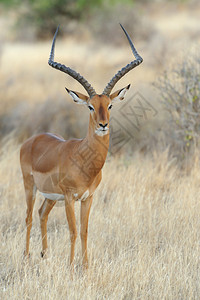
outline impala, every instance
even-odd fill
[[[126,93],[131,85],[129,85],[115,92],[110,95],[111,91],[117,82],[128,72],[140,64],[143,60],[137,52],[128,34],[121,24],[120,24],[128,40],[134,56],[136,59],[117,72],[104,89],[102,94],[98,95],[90,84],[80,74],[68,67],[60,63],[54,62],[54,49],[59,26],[56,31],[53,40],[48,64],[52,67],[65,73],[71,76],[75,79],[84,87],[89,96],[65,88],[75,103],[85,105],[90,111],[89,125],[86,137],[83,139],[77,139],[65,140],[61,137],[53,134],[47,133],[37,135],[30,138],[22,145],[20,153],[20,159],[25,191],[27,207],[26,225],[27,229],[25,256],[29,255],[29,249],[30,233],[32,225],[32,215],[35,199],[37,189],[44,195],[45,199],[39,210],[42,240],[42,257],[46,255],[47,247],[47,225],[48,215],[58,200],[64,200],[66,215],[69,227],[71,244],[70,264],[73,263],[77,233],[74,206],[75,201],[81,200],[81,211],[80,216],[81,228],[80,232],[82,248],[83,264],[87,267],[88,263],[87,252],[87,238],[89,214],[94,193],[102,178],[102,168],[105,162],[109,145],[109,121],[110,113],[113,103],[120,102],[124,99]]]

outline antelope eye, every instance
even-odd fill
[[[112,108],[112,104],[111,103],[108,107],[108,111],[109,110]]]
[[[88,107],[90,111],[94,111],[94,107],[92,105],[88,105]]]

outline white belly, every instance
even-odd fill
[[[42,195],[46,198],[50,200],[57,201],[65,200],[64,199],[64,195],[55,193],[45,193],[41,192]]]
[[[63,201],[65,198],[63,194],[53,193],[47,193],[41,192],[42,195],[46,198],[50,200],[57,201]],[[84,201],[88,198],[89,194],[89,190],[86,190],[85,193],[84,192],[80,198],[79,197],[78,193],[75,193],[74,196],[77,200]]]

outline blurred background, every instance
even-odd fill
[[[137,150],[145,154],[168,149],[170,155],[181,161],[195,152],[199,144],[200,120],[200,56],[199,52],[200,40],[200,1],[179,0],[175,1],[157,0],[126,0],[122,1],[116,0],[86,0],[0,0],[0,146],[10,139],[20,143],[30,136],[36,133],[48,131],[62,135],[66,139],[73,137],[80,138],[84,137],[88,128],[89,110],[74,103],[65,91],[65,87],[79,92],[86,93],[80,84],[66,74],[56,71],[48,66],[48,59],[53,36],[58,23],[60,27],[56,45],[55,60],[69,66],[82,74],[92,85],[98,93],[102,92],[105,86],[115,73],[133,59],[132,53],[124,34],[119,25],[119,21],[126,28],[144,62],[138,67],[130,72],[118,82],[113,91],[132,83],[125,105],[113,107],[111,121],[117,132],[121,131],[117,145],[111,140],[111,149],[117,148],[110,154],[121,153],[132,156]],[[117,120],[122,124],[121,128]]]

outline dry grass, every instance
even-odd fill
[[[130,299],[200,299],[200,261],[199,257],[200,249],[200,222],[199,213],[200,209],[199,188],[200,173],[198,160],[189,175],[180,174],[173,162],[168,162],[166,152],[152,160],[136,155],[130,160],[124,157],[116,159],[110,158],[105,165],[103,173],[103,180],[95,195],[90,217],[89,232],[89,258],[90,266],[88,272],[82,273],[80,266],[81,259],[80,239],[77,239],[74,280],[70,279],[69,258],[69,233],[65,215],[64,207],[55,207],[50,215],[48,223],[49,258],[45,260],[40,259],[41,242],[39,222],[37,211],[42,201],[42,197],[38,195],[34,212],[34,220],[31,235],[31,257],[29,263],[25,264],[22,257],[25,244],[25,214],[26,208],[22,180],[19,165],[19,149],[11,139],[2,150],[0,169],[1,255],[1,294],[3,299]],[[79,215],[79,203],[76,204],[77,215]]]
[[[178,170],[175,162],[167,160],[167,153],[156,154],[154,159],[146,158],[136,153],[132,154],[130,159],[124,156],[108,159],[103,171],[103,180],[95,195],[90,217],[88,246],[90,266],[88,272],[81,272],[81,252],[80,239],[77,239],[74,281],[70,278],[69,257],[70,245],[68,228],[64,209],[61,205],[54,208],[49,217],[48,226],[49,258],[45,260],[40,259],[41,243],[38,211],[43,199],[38,195],[34,211],[30,248],[31,256],[29,263],[23,261],[23,252],[25,244],[25,223],[26,207],[22,179],[19,164],[19,145],[14,141],[38,131],[49,130],[62,134],[66,137],[73,136],[83,137],[87,127],[88,111],[76,106],[66,95],[64,87],[83,92],[82,88],[72,79],[49,68],[47,62],[51,41],[38,43],[14,43],[5,38],[2,30],[0,37],[3,41],[0,78],[0,136],[5,136],[0,145],[6,144],[0,149],[0,226],[1,242],[0,246],[1,256],[0,261],[1,299],[8,299],[166,299],[200,299],[200,243],[200,198],[199,188],[200,174],[198,154],[190,173],[185,174]],[[144,64],[121,80],[116,89],[132,83],[131,95],[138,91],[152,104],[156,103],[148,85],[169,62],[172,56],[176,59],[186,44],[188,48],[199,36],[199,6],[192,11],[168,11],[162,8],[157,14],[157,8],[151,11],[144,10],[145,18],[154,24],[156,32],[150,41],[136,41],[136,47],[144,58]],[[88,40],[58,39],[56,47],[56,57],[81,73],[93,84],[97,92],[101,92],[115,72],[130,61],[131,52],[127,45],[117,47],[109,44],[96,44],[89,36]],[[149,119],[144,130],[139,132],[144,139],[154,134],[150,120],[156,124],[162,117],[163,112],[159,111],[153,121]],[[77,225],[79,226],[79,203],[76,203]],[[0,17],[2,28],[6,28]],[[113,107],[112,115],[116,112]],[[119,28],[119,35],[123,36]]]

